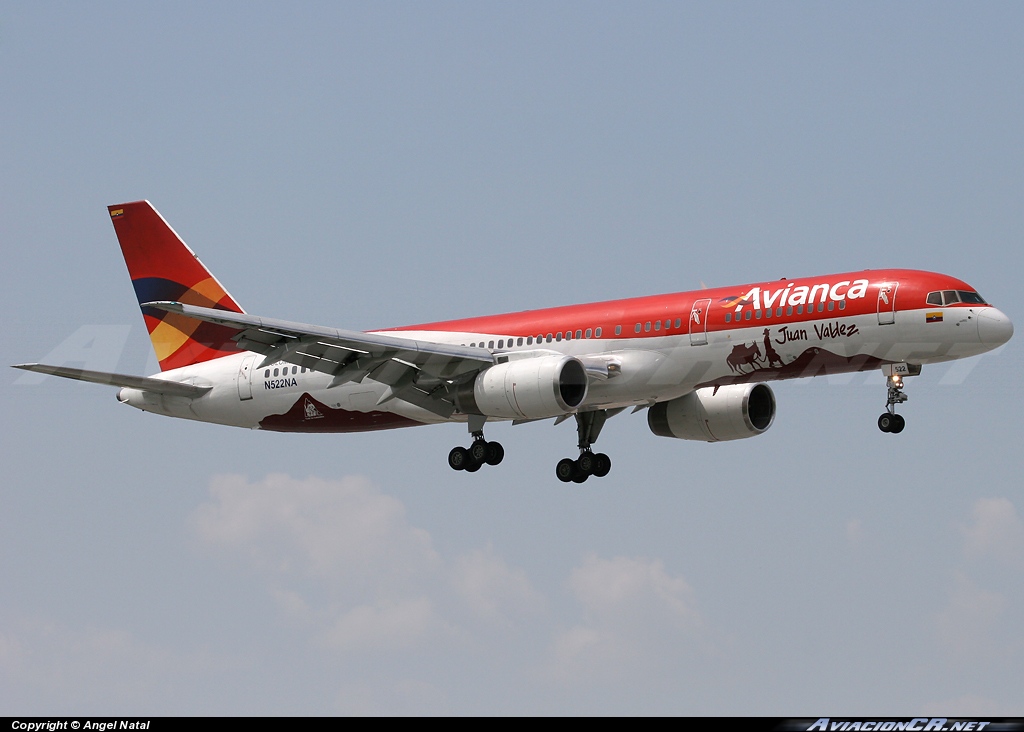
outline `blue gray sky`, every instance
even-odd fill
[[[610,477],[580,486],[557,483],[553,465],[575,448],[573,423],[489,426],[508,453],[502,466],[470,475],[448,469],[446,451],[467,439],[460,425],[345,436],[260,433],[161,418],[117,405],[112,389],[51,379],[32,384],[6,375],[0,494],[0,714],[323,714],[344,713],[959,714],[1024,715],[1024,515],[1021,337],[995,354],[926,371],[909,382],[905,433],[886,437],[874,426],[885,400],[881,375],[780,383],[776,424],[760,438],[715,446],[653,437],[642,414],[611,419],[597,445],[615,461]],[[85,352],[95,366],[139,374],[156,367],[105,205],[149,198],[250,313],[358,329],[862,268],[915,267],[961,276],[1018,323],[1024,225],[1024,6],[1012,3],[465,3],[173,4],[36,2],[0,6],[0,210],[5,365]]]

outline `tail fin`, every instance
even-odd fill
[[[216,279],[147,200],[110,206],[108,208],[140,306],[145,302],[174,301],[240,313],[244,312]],[[238,332],[225,327],[154,309],[143,307],[142,312],[160,367],[164,371],[233,354],[242,351],[230,337]]]

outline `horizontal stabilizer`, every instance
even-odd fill
[[[171,396],[196,398],[210,391],[212,386],[199,386],[155,378],[126,375],[33,363],[13,365],[14,368],[76,380],[136,389]]]

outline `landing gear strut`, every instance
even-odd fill
[[[886,411],[878,419],[878,427],[883,432],[896,434],[902,432],[905,426],[905,419],[895,412],[897,404],[901,404],[907,401],[908,397],[903,391],[904,386],[902,377],[896,373],[887,377],[887,393]]]
[[[579,455],[578,459],[566,458],[559,461],[556,467],[556,475],[561,482],[583,483],[592,475],[596,477],[605,477],[611,469],[611,459],[604,453],[593,453],[591,446],[596,440],[608,416],[606,410],[576,413]]]
[[[483,427],[486,418],[475,415],[469,415],[469,430],[473,440],[469,448],[458,446],[451,450],[448,457],[448,465],[455,470],[464,470],[468,472],[476,472],[485,464],[496,466],[503,460],[504,450],[501,444],[497,442],[489,442],[484,438]]]

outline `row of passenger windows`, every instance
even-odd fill
[[[469,347],[476,347],[494,349],[495,347],[499,349],[510,348],[518,346],[529,346],[534,344],[549,343],[553,341],[588,339],[594,337],[601,338],[603,329],[599,327],[595,329],[577,330],[574,335],[572,331],[561,332],[544,335],[504,339],[477,342],[468,344]],[[621,334],[621,326],[616,326],[616,335]]]
[[[946,290],[948,291],[935,291],[928,294],[926,300],[927,304],[938,306],[946,306],[959,303],[972,304],[985,304],[984,299],[976,292]]]
[[[653,330],[656,332],[661,331],[663,327],[666,331],[672,328],[672,318],[668,318],[663,321],[659,320],[653,322]],[[649,321],[645,323],[636,323],[635,328],[635,333],[640,333],[641,331],[650,332],[652,329],[652,322]],[[681,318],[676,318],[674,322],[674,327],[678,329],[681,327]]]
[[[265,372],[265,378],[268,378],[289,375],[289,367],[282,368],[266,369]],[[307,369],[306,367],[302,367],[300,371],[298,366],[290,366],[290,374],[295,375],[299,373],[306,373]]]
[[[771,308],[766,309],[748,310],[744,311],[742,318],[746,320],[766,318],[771,318],[774,314]],[[799,305],[794,308],[794,306],[780,307],[776,308],[774,312],[775,317],[782,317],[785,310],[785,316],[792,316],[793,314],[802,315],[805,311],[804,305]],[[832,311],[836,309],[837,305],[836,301],[829,301],[827,304],[827,310]],[[815,305],[812,303],[806,306],[806,313],[810,314],[815,311]],[[817,305],[817,312],[824,312],[826,309],[826,304],[819,302]],[[846,302],[842,300],[838,302],[838,310],[846,310]],[[725,322],[732,322],[733,318],[733,313],[726,313],[725,318]],[[735,321],[741,320],[741,313],[735,313]]]

